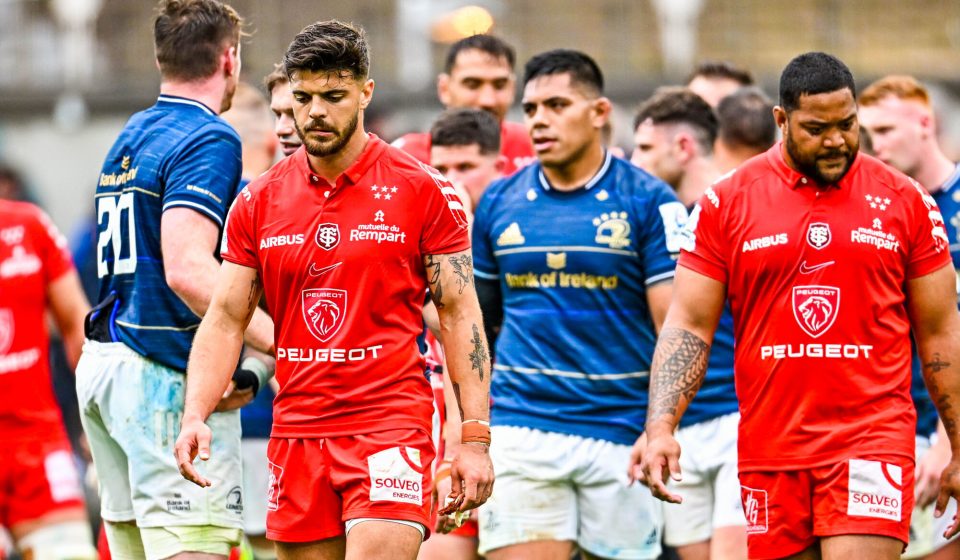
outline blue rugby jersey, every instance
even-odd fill
[[[521,426],[632,445],[643,429],[648,398],[649,369],[656,337],[646,297],[646,286],[672,279],[688,212],[666,184],[630,164],[607,154],[600,170],[585,186],[569,193],[552,189],[537,162],[490,186],[477,208],[473,234],[475,273],[479,278],[499,281],[503,297],[504,319],[497,343],[492,385],[492,424]]]
[[[932,194],[941,212],[950,243],[949,248],[954,267],[957,271],[958,308],[960,305],[960,164],[939,191]],[[934,405],[924,383],[920,361],[914,344],[912,364],[912,372],[913,376],[911,390],[914,403],[917,410],[917,434],[921,436],[928,436],[936,431],[938,416]]]
[[[154,106],[132,116],[106,157],[95,193],[98,239],[96,251],[101,300],[115,293],[118,299],[110,311],[110,335],[113,340],[122,342],[143,356],[179,371],[185,371],[190,346],[200,320],[166,284],[160,242],[161,213],[176,206],[189,208],[212,220],[221,230],[240,178],[241,168],[240,140],[236,132],[210,109],[197,101],[162,94]]]

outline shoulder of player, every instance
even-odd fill
[[[869,155],[861,153],[859,165],[861,166],[859,180],[869,188],[882,187],[902,198],[913,199],[917,197],[924,198],[930,196],[920,184],[910,177],[896,169]]]
[[[297,173],[293,160],[294,156],[289,156],[278,162],[265,172],[258,177],[250,181],[240,192],[247,201],[251,201],[260,198],[266,193],[272,191],[271,187],[274,185],[279,185],[283,183],[290,173]]]
[[[0,214],[3,218],[2,227],[12,224],[22,224],[30,226],[40,225],[45,218],[45,213],[36,205],[29,202],[4,199],[0,199]]]
[[[512,174],[495,180],[485,189],[478,204],[478,208],[482,206],[486,208],[515,199],[521,199],[528,201],[527,194],[531,189],[538,194],[542,189],[539,180],[539,164],[532,164],[523,167]]]
[[[657,198],[662,195],[675,198],[672,188],[660,179],[637,166],[623,159],[616,157],[610,157],[610,166],[605,175],[593,188],[602,188],[615,191],[622,196],[637,199]]]
[[[442,174],[431,166],[421,161],[414,155],[404,150],[387,143],[383,153],[374,165],[380,168],[380,175],[398,183],[411,187],[417,192],[428,186],[434,188],[438,185],[434,177],[443,178]]]
[[[423,132],[410,132],[399,137],[389,144],[393,148],[400,150],[412,155],[419,153],[428,153],[430,146],[430,134]]]

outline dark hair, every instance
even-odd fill
[[[462,108],[448,110],[441,114],[433,124],[430,131],[431,144],[435,146],[466,146],[477,144],[481,154],[498,154],[500,150],[501,130],[500,123],[492,114],[483,110]]]
[[[739,89],[722,99],[716,109],[719,126],[719,138],[726,146],[748,148],[758,153],[768,149],[776,142],[777,128],[773,113],[773,102],[760,88],[753,86]]]
[[[690,84],[696,77],[729,79],[735,81],[744,86],[754,85],[755,81],[749,70],[739,67],[732,63],[727,61],[705,61],[700,63],[688,77],[685,83]]]
[[[232,7],[215,0],[161,0],[154,23],[155,52],[162,78],[182,81],[192,81],[206,78],[214,74],[218,66],[218,59],[224,47],[238,45],[242,31],[243,21]]]
[[[284,69],[289,79],[294,72],[304,70],[312,72],[335,72],[344,77],[348,75],[357,80],[368,78],[370,59],[364,32],[362,28],[335,20],[312,23],[299,32],[290,44],[283,58]]]
[[[523,84],[525,85],[534,79],[543,76],[569,73],[572,83],[585,85],[595,90],[600,95],[603,91],[603,75],[597,63],[590,57],[583,52],[567,49],[556,49],[536,55],[526,63]]]
[[[712,153],[713,145],[718,133],[718,120],[713,110],[705,100],[687,88],[683,87],[661,87],[656,90],[653,95],[639,107],[634,120],[634,130],[649,119],[654,125],[671,124],[685,124],[694,129],[697,140],[705,154]]]
[[[505,59],[511,69],[514,69],[516,56],[513,47],[501,39],[495,36],[486,34],[477,34],[462,39],[453,44],[450,48],[447,54],[444,67],[444,72],[450,74],[456,63],[457,58],[461,52],[469,50],[478,50],[484,52],[497,59]]]
[[[273,89],[278,85],[282,83],[287,83],[289,79],[284,69],[283,62],[274,65],[274,69],[264,78],[263,83],[268,96],[272,98]]]
[[[852,96],[856,99],[856,89],[852,74],[847,66],[836,57],[822,52],[809,52],[799,55],[790,61],[781,74],[779,85],[779,104],[786,111],[791,111],[798,108],[801,96],[833,92],[844,89],[849,89]]]

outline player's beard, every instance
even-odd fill
[[[296,123],[296,130],[307,152],[311,155],[317,157],[325,157],[339,152],[351,138],[357,129],[359,120],[359,111],[357,111],[343,129],[339,130],[325,122],[312,120],[307,122],[303,127]],[[324,142],[317,141],[304,133],[314,129],[333,133],[333,138]]]
[[[807,176],[812,178],[820,184],[825,185],[833,184],[841,180],[849,170],[857,154],[859,147],[859,142],[851,145],[846,143],[844,148],[817,154],[802,154],[789,133],[785,137],[785,144],[787,152],[798,171]],[[819,169],[818,160],[841,156],[846,160],[842,170],[825,174]]]

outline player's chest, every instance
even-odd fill
[[[488,235],[492,251],[501,269],[515,273],[546,272],[553,270],[572,270],[600,272],[613,270],[632,260],[634,265],[637,254],[637,235],[636,219],[626,206],[616,201],[582,200],[548,200],[513,206],[496,216]]]
[[[351,187],[350,192],[338,193],[328,197],[316,196],[302,197],[293,204],[270,208],[261,218],[254,241],[264,274],[287,278],[318,276],[334,272],[338,273],[365,274],[372,270],[387,272],[419,260],[419,243],[422,226],[414,201],[402,194],[399,187],[387,185]]]
[[[848,192],[835,191],[795,193],[776,199],[759,200],[734,218],[730,247],[733,271],[755,278],[804,276],[808,277],[885,278],[897,282],[901,281],[911,241],[908,209],[903,207],[902,200],[879,188],[872,191]]]

